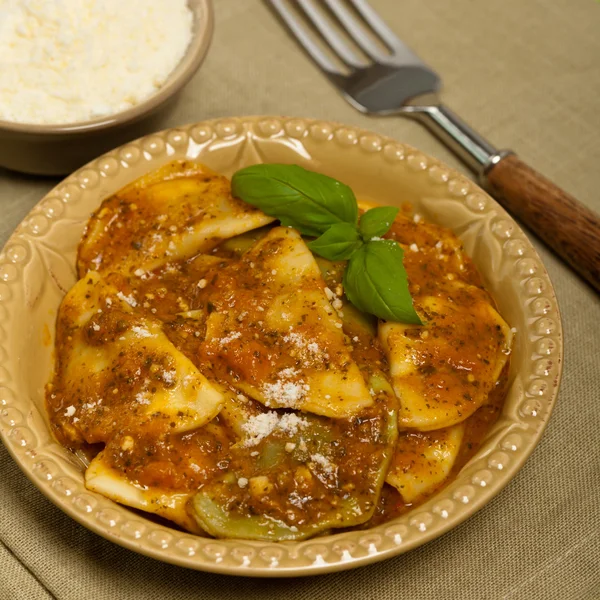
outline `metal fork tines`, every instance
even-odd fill
[[[382,114],[398,112],[400,108],[412,99],[424,94],[436,92],[440,86],[440,78],[416,56],[391,30],[365,0],[323,0],[319,3],[312,0],[270,0],[272,5],[303,47],[317,64],[358,109],[366,112]],[[313,33],[307,24],[318,34],[334,54],[347,68],[346,74],[341,70],[315,40]],[[348,36],[340,35],[340,27]],[[380,41],[381,45],[374,42],[373,37]],[[328,18],[323,8],[327,11],[332,18]],[[361,54],[368,56],[367,62]],[[390,51],[383,50],[381,44]],[[357,47],[362,53],[356,53]]]
[[[480,175],[502,155],[455,114],[437,101],[436,93],[442,85],[440,77],[401,41],[365,0],[268,0],[301,45],[330,80],[353,106],[365,113],[384,115],[400,114],[417,118],[446,143]]]

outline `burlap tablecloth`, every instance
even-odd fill
[[[563,599],[600,598],[600,305],[599,297],[534,239],[555,284],[565,326],[566,362],[559,402],[540,445],[514,481],[484,509],[447,535],[413,552],[373,566],[339,574],[303,579],[266,581],[222,577],[166,565],[118,547],[83,528],[54,507],[29,483],[0,444],[0,600],[157,598],[161,600],[254,598],[295,600],[350,599],[380,600],[450,598]],[[600,4],[595,0],[373,0],[373,4],[407,43],[443,75],[445,102],[499,147],[512,147],[527,161],[585,203],[600,211]],[[416,123],[398,118],[366,118],[348,107],[300,51],[260,0],[216,0],[216,35],[206,63],[188,87],[166,127],[225,115],[276,114],[318,117],[356,124],[397,138],[459,167],[452,155]],[[0,170],[0,246],[16,225],[56,181],[27,177]]]

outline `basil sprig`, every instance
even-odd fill
[[[403,250],[395,241],[381,239],[389,230],[398,212],[395,207],[377,207],[366,211],[358,223],[358,205],[351,189],[337,180],[295,165],[261,164],[238,170],[232,177],[232,194],[279,220],[282,225],[293,227],[304,235],[318,238],[307,244],[312,252],[330,260],[349,260],[343,278],[345,293],[350,302],[360,310],[386,320],[415,324],[423,324],[414,308],[403,263]]]

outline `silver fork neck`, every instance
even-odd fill
[[[498,162],[511,151],[499,150],[482,137],[457,115],[442,104],[429,106],[405,106],[400,110],[405,114],[409,114],[418,120],[435,134],[440,140],[451,148],[477,175],[481,181],[485,182],[486,173]]]

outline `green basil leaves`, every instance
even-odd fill
[[[359,226],[359,230],[361,235],[365,241],[369,241],[374,237],[380,237],[388,232],[399,210],[397,207],[378,207],[368,210],[362,215]]]
[[[303,235],[318,238],[307,244],[313,253],[334,261],[349,260],[343,280],[346,295],[350,302],[360,310],[386,320],[415,324],[423,324],[416,312],[409,292],[407,275],[403,263],[403,250],[396,241],[381,239],[389,230],[398,212],[395,207],[377,207],[364,212],[358,224],[358,206],[353,192],[349,187],[330,177],[304,169],[298,165],[260,164],[236,171],[232,179],[232,194],[279,220],[282,225],[295,228]]]
[[[317,239],[307,244],[309,249],[316,254],[332,261],[348,260],[356,250],[358,250],[363,244],[362,240],[356,227],[348,223],[339,223],[332,226]]]
[[[343,283],[346,295],[352,304],[362,311],[373,314],[382,319],[420,325],[421,321],[414,309],[408,286],[408,282],[406,272],[403,266],[403,251],[399,244],[392,240],[375,240],[365,244],[352,255],[344,274]]]
[[[232,194],[250,204],[257,207],[269,216],[275,217],[285,226],[293,227],[304,235],[316,237],[325,232],[330,226],[340,223],[346,223],[356,226],[358,218],[358,208],[355,196],[349,187],[334,179],[316,172],[308,171],[297,165],[259,164],[237,171],[232,178]]]

